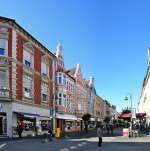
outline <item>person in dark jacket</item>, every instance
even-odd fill
[[[51,127],[49,127],[48,132],[48,140],[51,141],[52,141],[53,131]]]
[[[19,136],[19,138],[22,138],[23,126],[21,122],[19,120],[17,123],[17,132]]]
[[[99,125],[97,127],[97,132],[98,142],[98,146],[101,147],[102,145],[102,127],[103,126]]]

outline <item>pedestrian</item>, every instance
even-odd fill
[[[110,126],[107,122],[106,126],[107,134],[109,135]]]
[[[97,128],[97,132],[98,142],[98,146],[101,147],[102,145],[102,125],[98,125]]]
[[[48,132],[48,140],[51,141],[52,141],[53,132],[51,127],[49,127]]]
[[[19,121],[17,121],[17,131],[19,138],[22,138],[23,126],[21,122]]]
[[[110,126],[111,135],[113,135],[113,130],[114,128],[112,124]]]

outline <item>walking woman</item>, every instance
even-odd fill
[[[98,125],[97,128],[97,132],[98,142],[98,146],[101,147],[102,145],[102,125]]]

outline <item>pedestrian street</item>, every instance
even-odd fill
[[[77,138],[55,139],[54,138],[52,142],[42,142],[42,139],[36,139],[38,138],[30,139],[18,139],[14,140],[2,141],[0,143],[0,151],[34,151],[32,150],[41,151],[87,151],[96,151],[100,150],[105,151],[112,151],[112,149],[115,149],[115,151],[149,151],[150,141],[150,137],[148,136],[144,137],[130,138],[124,138],[121,136],[117,136],[115,137],[103,137],[103,142],[102,147],[98,147],[97,143],[98,139],[97,137],[88,137]]]

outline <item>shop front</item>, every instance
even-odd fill
[[[15,115],[16,113],[16,121],[19,122],[24,123],[22,124],[23,126],[23,131],[22,136],[35,136],[37,131],[36,130],[36,119],[38,115],[36,114],[27,113],[21,112],[14,112]],[[16,125],[13,130],[13,133],[15,133],[15,131],[17,136],[16,128]]]
[[[9,102],[0,102],[0,136],[8,136],[8,128],[9,122],[8,124],[9,120],[8,122],[9,119],[9,116],[11,111],[10,110],[11,102],[7,101]]]
[[[23,131],[22,136],[29,136],[44,135],[42,134],[47,133],[48,129],[49,128],[51,123],[49,115],[49,109],[45,109],[37,107],[14,103],[12,106],[13,110],[12,111],[12,119],[13,117],[12,126],[12,137],[17,137],[16,126],[17,128],[17,122],[20,121],[23,123]]]
[[[76,128],[75,123],[77,122],[75,122],[77,119],[77,117],[73,115],[65,114],[56,113],[56,128],[60,128],[61,132],[71,132],[75,131],[75,126]]]

